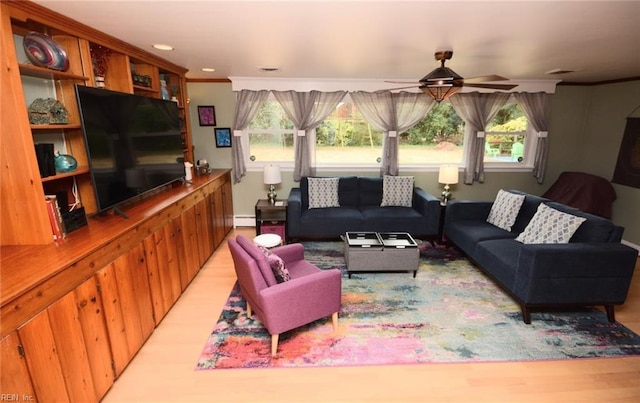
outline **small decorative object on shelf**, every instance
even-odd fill
[[[174,102],[179,103],[178,97],[179,93],[179,91],[178,87],[174,85],[174,86],[171,87],[171,100]],[[215,118],[214,119],[215,121]]]
[[[28,58],[33,64],[37,66],[49,68],[54,70],[65,71],[69,69],[69,63],[66,52],[60,44],[52,38],[46,35],[36,32],[29,32],[24,36],[23,45],[25,52]]]
[[[137,74],[136,73],[132,73],[132,77],[134,85],[137,85],[145,87],[151,87],[152,85],[152,80],[150,76]]]
[[[105,78],[107,70],[107,66],[109,58],[111,53],[111,49],[101,46],[102,45],[91,44],[90,47],[92,63],[95,77],[95,81],[96,87],[103,88],[105,87]]]
[[[31,104],[28,109],[29,118],[30,124],[68,124],[68,112],[62,103],[52,98],[36,98]]]
[[[62,173],[66,173],[71,172],[77,169],[78,164],[76,159],[72,156],[67,154],[61,154],[58,152],[54,159],[55,163],[55,168],[57,172]]]
[[[160,86],[161,96],[163,100],[168,100],[170,99],[168,90],[166,85],[166,81],[164,80],[160,80]]]

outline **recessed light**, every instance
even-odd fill
[[[209,68],[205,67],[201,69],[202,71],[207,72],[213,72],[216,70],[213,68]]]
[[[152,47],[156,49],[161,50],[169,51],[174,50],[174,47],[169,45],[163,44],[153,44]]]
[[[571,73],[575,72],[575,70],[565,69],[559,68],[554,69],[550,70],[544,73],[547,75],[558,75]]]

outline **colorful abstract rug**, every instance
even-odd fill
[[[246,318],[245,303],[236,284],[197,362],[197,369],[367,365],[573,359],[577,358],[640,355],[640,336],[618,323],[609,324],[604,313],[589,308],[579,312],[532,313],[532,325],[524,325],[518,305],[455,250],[422,244],[419,270],[415,279],[408,273],[356,273],[347,279],[341,244],[336,242],[305,242],[305,258],[324,269],[338,267],[344,272],[339,331],[334,333],[330,318],[321,320],[281,335],[277,357],[270,357],[270,336],[256,318]]]

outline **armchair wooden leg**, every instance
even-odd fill
[[[273,334],[271,337],[271,353],[272,357],[276,356],[278,344],[279,336],[279,334]]]
[[[334,331],[338,331],[338,312],[336,312],[332,314],[332,320]]]
[[[247,309],[247,318],[250,318],[252,316],[252,312],[251,307],[248,301],[247,301],[246,305]]]

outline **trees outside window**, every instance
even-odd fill
[[[318,167],[379,167],[382,152],[383,134],[372,127],[362,116],[348,95],[316,129],[314,155]],[[401,168],[417,168],[438,166],[445,163],[464,165],[464,122],[456,113],[451,104],[446,101],[435,105],[419,123],[405,132],[399,134],[399,163]],[[271,97],[262,107],[245,132],[246,152],[249,164],[259,165],[271,162],[278,162],[285,165],[294,161],[294,143],[296,136],[293,124],[275,98]],[[485,166],[523,166],[527,164],[527,155],[533,155],[526,149],[535,146],[534,142],[527,142],[527,120],[517,103],[511,102],[504,106],[487,127],[485,142]]]

